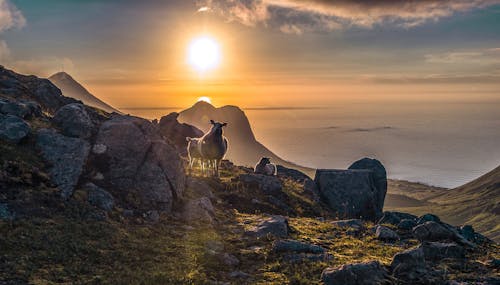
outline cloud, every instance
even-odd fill
[[[71,73],[75,71],[74,64],[72,60],[68,58],[64,57],[45,57],[41,58],[27,60],[22,60],[12,61],[8,66],[20,73],[25,74],[32,74],[44,77],[47,77],[55,73],[61,71],[64,67],[64,71]]]
[[[425,61],[429,63],[436,63],[443,64],[441,63],[454,64],[462,63],[473,64],[484,64],[488,65],[500,63],[500,48],[491,48],[489,49],[483,49],[464,51],[456,51],[425,55]]]
[[[10,59],[10,50],[7,45],[5,41],[4,40],[0,40],[0,61],[3,62],[8,61],[6,60]]]
[[[7,0],[0,0],[0,33],[13,28],[23,28],[26,24],[26,20],[20,10],[18,10],[16,6],[11,3]]]
[[[199,7],[209,7],[214,12],[223,16],[229,21],[235,21],[251,27],[260,25],[278,29],[285,33],[301,34],[307,31],[329,31],[352,26],[367,28],[371,28],[376,25],[387,23],[402,27],[409,28],[423,24],[429,21],[436,21],[442,18],[451,16],[457,13],[465,12],[486,7],[495,4],[500,4],[500,0],[381,0],[377,1],[357,0],[311,0],[307,1],[299,0],[198,0]]]

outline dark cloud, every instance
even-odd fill
[[[329,31],[354,26],[370,28],[378,24],[388,23],[406,28],[420,25],[429,21],[436,21],[444,17],[449,17],[456,13],[482,8],[496,4],[500,4],[500,0],[382,0],[378,1],[356,0],[351,1],[341,0],[337,1],[331,0],[312,0],[308,1],[298,0],[200,0],[198,3],[200,7],[209,7],[211,11],[223,15],[228,21],[236,21],[248,26],[262,25],[268,27],[277,28],[286,33],[301,34],[308,31]]]

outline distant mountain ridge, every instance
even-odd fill
[[[312,177],[314,176],[314,169],[300,166],[281,158],[263,145],[256,139],[248,119],[243,111],[239,107],[230,105],[224,106],[217,108],[207,102],[199,101],[191,107],[180,112],[179,121],[195,126],[201,130],[206,131],[210,128],[210,119],[228,123],[227,127],[223,131],[229,142],[229,147],[226,157],[238,165],[253,166],[258,162],[261,157],[270,157],[273,163],[300,170]]]
[[[65,72],[59,72],[52,75],[48,79],[61,90],[63,95],[69,97],[82,101],[84,104],[101,109],[107,112],[112,113],[112,112],[121,113],[120,111],[106,103],[101,100],[92,94],[69,74]]]

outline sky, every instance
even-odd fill
[[[215,105],[234,104],[242,107],[305,106],[325,106],[347,101],[369,102],[373,101],[424,102],[447,101],[474,102],[500,101],[500,0],[435,0],[409,1],[383,0],[379,1],[277,0],[208,0],[204,1],[164,0],[135,1],[131,0],[46,0],[42,1],[0,0],[0,64],[20,72],[45,77],[62,70],[68,72],[97,96],[118,108],[189,107],[201,96],[209,97]],[[196,69],[187,61],[190,42],[201,36],[208,36],[216,42],[220,51],[220,62],[215,69],[201,71]]]

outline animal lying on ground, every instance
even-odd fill
[[[276,175],[277,169],[277,167],[273,164],[270,162],[270,158],[266,157],[262,157],[260,161],[256,165],[254,169],[254,173],[267,175],[272,176]]]

